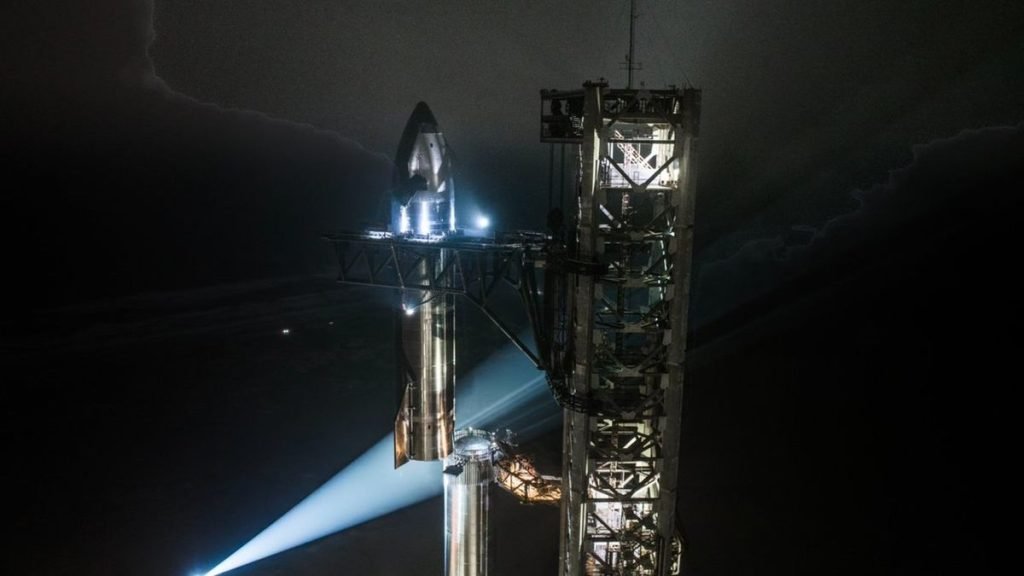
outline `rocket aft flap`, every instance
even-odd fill
[[[398,323],[399,383],[403,390],[395,427],[395,466],[400,466],[409,460],[440,460],[451,454],[454,425],[455,348],[454,337],[454,297],[449,294],[426,295],[426,300],[413,308],[411,303],[405,302]]]

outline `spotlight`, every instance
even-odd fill
[[[475,224],[478,229],[487,229],[490,225],[490,221],[488,217],[483,215],[476,216]]]

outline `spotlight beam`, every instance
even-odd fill
[[[215,576],[387,514],[440,494],[441,488],[440,462],[414,462],[397,470],[393,466],[393,436],[387,435],[343,470],[207,573],[206,576]]]
[[[438,495],[442,492],[441,462],[411,462],[396,470],[393,458],[394,434],[388,434],[336,475],[211,570],[204,576],[216,576],[410,506]],[[459,412],[473,415],[465,419],[465,425],[488,427],[519,420],[526,413],[541,412],[540,417],[529,427],[529,431],[554,424],[561,412],[548,396],[544,379],[529,362],[510,346],[471,372],[458,391]],[[547,402],[553,414],[544,417],[542,402]],[[512,387],[501,384],[510,380],[523,383]]]

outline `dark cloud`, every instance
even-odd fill
[[[1024,125],[963,131],[958,135],[913,147],[913,159],[907,166],[891,171],[886,182],[850,192],[856,207],[823,222],[796,224],[781,234],[750,240],[727,258],[702,263],[698,270],[693,323],[698,331],[717,322],[749,322],[759,305],[763,311],[862,272],[912,243],[940,242],[953,230],[977,230],[1006,224],[982,219],[1004,214],[990,212],[994,205],[1010,210],[1019,205],[1018,192],[1024,184],[1024,175],[1018,159],[1024,157]],[[1005,250],[1007,246],[993,246],[989,252],[974,255],[979,261]]]
[[[115,86],[136,87],[158,83],[147,51],[154,37],[152,21],[153,6],[151,0],[102,0],[85,4],[68,0],[51,0],[44,2],[15,2],[4,7],[5,35],[3,42],[11,49],[2,66],[8,81],[8,90],[19,89],[39,95],[44,91],[64,92],[66,96],[96,95],[96,91],[109,93]]]
[[[19,35],[24,56],[6,70],[10,88],[4,99],[3,157],[8,179],[18,183],[3,197],[8,258],[24,280],[26,295],[38,300],[103,296],[262,277],[325,271],[330,264],[330,248],[318,239],[319,234],[370,218],[391,181],[390,160],[332,132],[246,110],[230,110],[177,93],[157,77],[147,51],[154,36],[150,1],[109,1],[86,7],[80,4],[21,7],[22,13],[14,15],[27,26]]]
[[[692,308],[697,327],[689,364],[684,423],[680,514],[691,543],[690,565],[699,573],[849,573],[895,574],[984,572],[1009,561],[1007,537],[1001,528],[1004,503],[1013,496],[1013,480],[1002,455],[1013,451],[1014,394],[1004,375],[1016,372],[1017,337],[1013,329],[1021,320],[1018,296],[1024,288],[1013,268],[1020,250],[1019,223],[1024,125],[968,131],[914,148],[914,160],[883,183],[857,191],[858,207],[828,220],[748,243],[732,257],[704,265]]]

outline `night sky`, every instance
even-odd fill
[[[457,155],[460,202],[488,210],[497,228],[542,228],[547,204],[548,149],[539,142],[540,88],[570,89],[600,77],[624,86],[629,2],[422,2],[42,0],[5,5],[0,12],[0,146],[3,285],[0,398],[6,447],[1,475],[11,511],[0,574],[182,576],[214,566],[387,433],[394,417],[388,294],[335,285],[332,250],[319,234],[378,221],[399,134],[416,101],[428,101]],[[1020,226],[1024,178],[1024,4],[1013,1],[642,1],[637,77],[651,87],[694,85],[703,89],[690,349],[684,408],[679,515],[689,547],[684,567],[690,575],[803,574],[971,574],[992,571],[1010,558],[1013,534],[1020,329]],[[435,574],[441,571],[441,501],[434,499],[244,568],[237,574]],[[555,574],[558,524],[555,510],[522,506],[495,494],[496,574]],[[460,377],[506,344],[466,305],[459,354]],[[561,449],[556,429],[523,445],[556,474]]]

